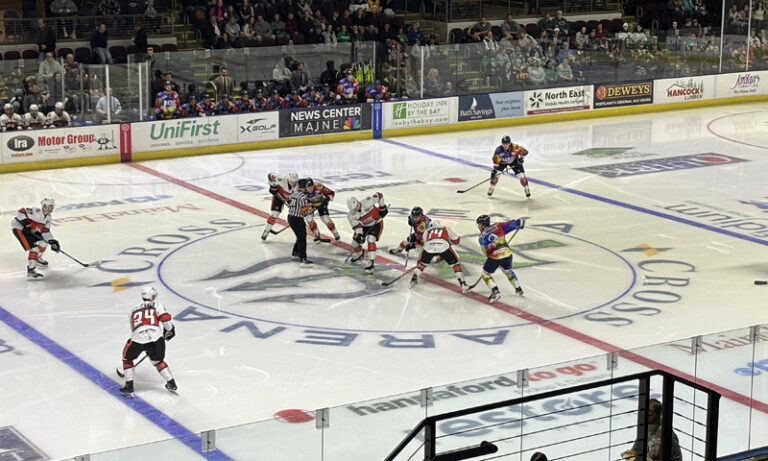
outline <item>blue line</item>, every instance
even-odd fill
[[[198,454],[210,460],[229,461],[235,461],[219,450],[215,450],[205,453],[201,452],[201,438],[148,403],[138,398],[129,399],[120,394],[116,383],[111,379],[48,337],[0,306],[0,320],[17,332],[46,351],[84,377],[116,398],[122,403],[129,407],[165,431],[178,441],[187,446]]]
[[[676,216],[623,202],[570,188],[545,181],[535,179],[528,177],[528,181],[537,184],[556,189],[586,198],[617,206],[677,222],[695,227],[763,245],[768,246],[768,241],[747,235],[738,233],[731,231],[700,223]],[[431,151],[426,149],[387,139],[381,139],[380,141],[418,152],[475,167],[490,170],[490,167],[470,161]]]

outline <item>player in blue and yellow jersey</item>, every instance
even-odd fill
[[[482,279],[492,291],[488,299],[489,303],[493,303],[502,297],[491,275],[497,268],[501,267],[508,280],[515,286],[516,294],[523,295],[523,291],[516,275],[512,268],[512,253],[506,235],[511,232],[525,227],[525,218],[516,219],[492,224],[488,215],[480,215],[476,221],[480,232],[478,240],[484,254],[487,258],[483,266]]]

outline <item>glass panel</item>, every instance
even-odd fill
[[[186,459],[192,457],[193,450],[199,453],[201,440],[195,436],[189,436],[188,438],[182,439],[173,439],[160,442],[142,445],[111,451],[94,454],[90,455],[90,461],[128,461],[138,459]]]
[[[242,460],[263,459],[278,461],[313,461],[321,458],[322,440],[322,432],[315,427],[315,413],[296,410],[281,418],[222,429],[216,431],[216,448],[232,459]]]
[[[142,109],[139,104],[144,102],[144,96],[139,90],[139,77],[138,66],[135,64],[114,64],[107,67],[109,84],[113,96],[118,101],[114,101],[114,108],[111,108],[111,122],[128,122],[141,120]]]
[[[754,363],[753,374],[750,394],[753,400],[749,420],[751,424],[750,433],[750,449],[768,446],[768,325],[760,325],[757,331],[758,340],[754,345],[754,355],[750,361]],[[720,431],[727,431],[728,427],[721,426]]]
[[[420,391],[408,394],[398,395],[336,407],[330,409],[330,426],[323,431],[323,449],[324,459],[383,459],[426,417],[425,410],[420,404]],[[423,442],[423,437],[409,444],[410,449],[403,452],[409,454]],[[396,459],[410,459],[403,456]],[[414,459],[423,459],[420,455]]]
[[[86,93],[89,105],[86,109],[85,120],[97,123],[106,123],[112,119],[112,106],[116,106],[116,104],[107,104],[106,91],[106,65],[83,65],[84,92]]]
[[[754,35],[751,29],[752,5],[752,1],[744,2],[736,0],[725,0],[723,40],[722,72],[735,72],[747,70],[749,66],[748,61],[755,59],[752,57],[748,57],[747,48],[748,42],[748,37],[756,36],[756,30]]]

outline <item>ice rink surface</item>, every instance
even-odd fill
[[[36,206],[45,195],[56,199],[53,233],[65,251],[84,262],[101,261],[97,267],[84,268],[61,254],[45,253],[50,265],[42,281],[25,280],[26,256],[9,230],[0,248],[0,428],[10,426],[50,459],[61,459],[271,418],[283,409],[315,410],[482,377],[683,339],[669,354],[641,353],[625,367],[686,370],[690,356],[681,352],[689,337],[767,323],[766,287],[753,285],[753,279],[768,279],[768,104],[751,104],[612,118],[146,162],[4,175],[0,178],[0,209],[8,223],[19,207]],[[406,257],[386,253],[408,235],[407,214],[416,205],[463,237],[457,249],[469,284],[477,280],[484,260],[477,244],[476,216],[489,213],[494,221],[529,216],[528,225],[512,239],[516,271],[526,295],[519,297],[500,271],[494,275],[504,297],[492,306],[487,303],[488,290],[481,281],[472,294],[462,294],[444,262],[430,266],[421,285],[409,290],[407,277],[386,288],[380,284],[400,274]],[[301,268],[289,258],[294,238],[289,229],[262,242],[260,237],[270,205],[265,176],[294,170],[337,191],[331,210],[343,241],[308,245],[314,268]],[[156,286],[178,329],[165,357],[179,385],[179,396],[165,392],[160,377],[147,362],[137,367],[136,400],[126,406],[114,371],[129,333],[128,314],[143,286]],[[352,240],[344,203],[351,194],[359,198],[379,191],[389,205],[374,275],[367,275],[358,264],[344,264]],[[464,194],[455,193],[488,178],[492,152],[504,134],[530,151],[525,163],[533,197],[526,199],[516,179],[504,176],[489,199],[486,184]],[[736,361],[714,366],[710,382],[743,396],[751,391],[731,387]],[[765,380],[753,397],[763,404],[753,410],[765,417],[768,387]],[[726,405],[741,406],[745,400],[732,396]],[[382,442],[393,448],[400,436]]]

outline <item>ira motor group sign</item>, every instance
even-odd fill
[[[2,164],[38,161],[57,160],[79,157],[88,157],[120,153],[120,124],[100,125],[31,130],[11,131],[0,134],[0,146],[2,146]]]

